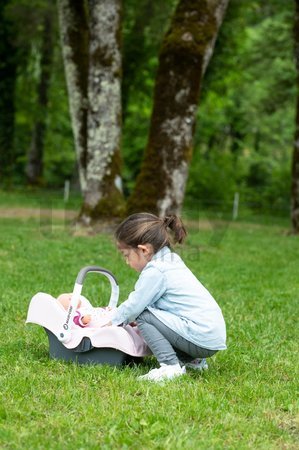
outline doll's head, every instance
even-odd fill
[[[58,302],[62,305],[65,310],[68,310],[71,300],[72,294],[70,293],[64,293],[60,295],[59,295],[57,299]],[[81,306],[81,301],[80,298],[77,307],[80,308]]]

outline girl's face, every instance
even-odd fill
[[[118,243],[117,246],[121,253],[125,259],[126,263],[133,269],[139,272],[141,272],[146,265],[151,259],[153,255],[152,247],[150,244],[140,245],[136,248],[126,246],[122,243]]]

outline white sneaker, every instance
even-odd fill
[[[141,380],[160,381],[170,379],[183,375],[187,372],[186,371],[185,367],[181,367],[180,364],[172,365],[161,364],[160,368],[153,369],[145,375],[139,377],[137,378]]]
[[[196,358],[188,363],[185,363],[185,366],[192,369],[201,371],[208,370],[208,364],[205,358],[201,359],[200,358]]]

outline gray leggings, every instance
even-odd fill
[[[136,320],[141,334],[143,338],[160,364],[174,365],[180,362],[185,363],[191,361],[196,358],[206,358],[210,357],[218,351],[216,350],[211,350],[200,347],[190,342],[175,332],[165,325],[148,310],[144,310],[138,317]]]

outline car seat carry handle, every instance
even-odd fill
[[[63,343],[67,343],[71,338],[71,328],[73,320],[79,301],[81,293],[83,287],[83,283],[86,276],[88,272],[94,272],[99,273],[105,275],[109,279],[111,286],[111,294],[108,306],[112,308],[117,306],[119,295],[119,287],[116,279],[112,273],[106,269],[98,266],[86,266],[80,270],[77,276],[72,295],[71,301],[68,309],[66,314],[66,318],[61,330],[56,337]]]
[[[92,272],[96,272],[106,276],[109,279],[111,287],[111,294],[108,306],[112,308],[117,306],[119,295],[119,287],[117,281],[115,277],[111,272],[104,268],[102,268],[98,266],[87,266],[83,268],[82,268],[79,272],[76,279],[75,285],[76,287],[76,284],[83,286],[83,283],[87,273]]]

